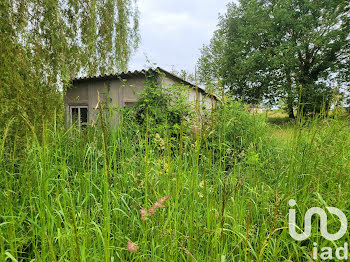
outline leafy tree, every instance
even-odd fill
[[[225,36],[222,23],[220,25],[220,29],[214,32],[214,35],[210,42],[211,43],[207,46],[204,45],[201,49],[201,57],[199,58],[197,63],[198,67],[198,80],[205,85],[210,92],[213,93],[215,92],[220,93],[219,87],[222,85],[223,66],[224,60],[224,52]]]
[[[10,119],[13,119],[11,136],[21,138],[26,131],[23,116],[39,129],[44,122],[53,120],[56,112],[62,111],[62,90],[68,84],[70,80],[78,75],[104,74],[126,69],[131,54],[139,42],[138,27],[138,11],[134,0],[105,0],[101,1],[91,0],[84,1],[76,0],[59,0],[45,1],[23,0],[1,0],[0,5],[0,95],[0,131]]]
[[[195,75],[190,72],[183,69],[180,69],[179,71],[173,66],[171,73],[179,77],[184,80],[189,82],[195,84],[197,80],[196,79]]]
[[[241,0],[238,5],[232,3],[228,5],[227,13],[220,17],[219,27],[210,44],[202,49],[202,56],[198,62],[202,80],[208,75],[222,81],[236,97],[240,98],[249,103],[259,103],[263,101],[268,101],[274,105],[279,98],[285,100],[290,117],[294,117],[293,107],[300,103],[304,113],[320,112],[322,103],[327,108],[330,104],[331,92],[330,79],[338,77],[338,81],[345,81],[346,77],[340,77],[341,74],[347,74],[346,65],[349,61],[349,38],[350,34],[349,13],[349,1],[339,0],[332,1],[322,0],[306,0],[302,1],[292,0]],[[218,44],[223,48],[217,48]]]

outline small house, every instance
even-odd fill
[[[66,119],[67,127],[77,122],[79,126],[86,125],[96,120],[98,112],[96,109],[99,95],[102,102],[107,102],[113,106],[122,107],[133,105],[139,99],[139,93],[143,90],[147,80],[151,78],[155,81],[159,87],[165,89],[172,85],[185,85],[187,92],[186,96],[189,102],[199,102],[201,108],[210,109],[216,105],[218,99],[215,95],[207,93],[205,90],[163,69],[159,67],[155,69],[127,72],[115,75],[103,75],[91,77],[76,78],[72,81],[72,85],[67,89],[65,97]],[[117,119],[117,109],[114,113],[114,119]]]
[[[253,104],[248,104],[247,108],[250,113],[252,114],[256,113],[260,114],[266,111],[261,107],[259,105]]]

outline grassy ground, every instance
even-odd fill
[[[302,228],[302,215],[312,206],[333,206],[340,209],[350,218],[350,163],[350,127],[348,119],[317,119],[300,124],[286,123],[278,117],[270,117],[266,125],[262,116],[251,116],[244,112],[237,114],[225,112],[214,117],[217,128],[192,135],[185,132],[185,128],[181,126],[177,137],[147,133],[133,132],[128,126],[128,121],[121,121],[120,128],[104,132],[98,128],[87,133],[73,136],[68,132],[49,128],[37,139],[29,138],[24,160],[15,154],[5,154],[6,130],[2,137],[0,151],[1,190],[0,197],[0,261],[312,261],[310,254],[315,241],[319,247],[328,246],[335,248],[349,241],[349,234],[336,241],[325,240],[319,233],[317,219],[313,219],[313,235],[308,239],[300,242],[291,238],[288,231],[288,200],[294,198],[297,203],[297,222]],[[337,231],[338,226],[337,218],[329,216],[329,231]]]
[[[290,143],[293,138],[294,131],[295,127],[295,123],[294,121],[289,119],[286,115],[282,117],[268,117],[267,122],[268,120],[269,126],[269,131],[271,134],[272,138],[280,143],[285,145]]]

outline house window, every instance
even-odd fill
[[[124,102],[124,106],[129,107],[130,107],[134,106],[137,101],[133,99],[125,99]]]
[[[82,127],[83,127],[87,126],[88,122],[88,106],[70,106],[70,123],[73,124],[77,124],[77,126]]]
[[[127,107],[131,107],[134,106],[135,102],[125,102],[125,106]]]

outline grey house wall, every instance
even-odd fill
[[[194,87],[190,87],[189,85],[188,89],[187,98],[190,103],[190,104],[195,105],[197,99],[197,97],[200,102],[200,103],[206,107],[206,109],[210,110],[212,105],[212,102],[216,103],[216,100],[207,95],[204,95],[202,91],[198,90]],[[160,76],[160,82],[162,87],[166,89],[174,85],[182,84],[180,82],[173,78],[168,76]]]
[[[144,74],[134,74],[126,78],[122,79],[116,77],[112,78],[99,78],[85,79],[77,81],[73,81],[73,86],[67,90],[65,98],[66,114],[66,125],[70,126],[71,112],[70,107],[75,106],[88,106],[88,122],[93,123],[97,118],[98,111],[96,108],[98,101],[98,94],[102,102],[107,102],[110,108],[124,107],[129,103],[135,103],[139,97],[138,93],[144,89],[146,78]],[[203,90],[197,90],[192,86],[188,86],[187,100],[194,106],[196,101],[197,95],[202,107],[206,107],[207,109],[211,109],[212,105],[216,105],[216,98],[204,94]],[[183,84],[179,79],[171,75],[157,75],[157,81],[162,88],[167,89],[173,85]],[[118,117],[117,110],[114,110],[113,117],[113,121],[117,122]]]
[[[85,81],[76,84],[67,90],[65,99],[67,119],[66,122],[67,126],[70,125],[70,106],[88,106],[88,120],[90,123],[96,120],[98,111],[96,108],[98,101],[98,94],[102,102],[108,102],[109,105],[123,107],[128,103],[137,101],[138,97],[137,93],[143,90],[145,77],[137,76],[124,81],[118,79],[104,80],[95,80]],[[117,114],[115,111],[115,116],[117,119]]]

